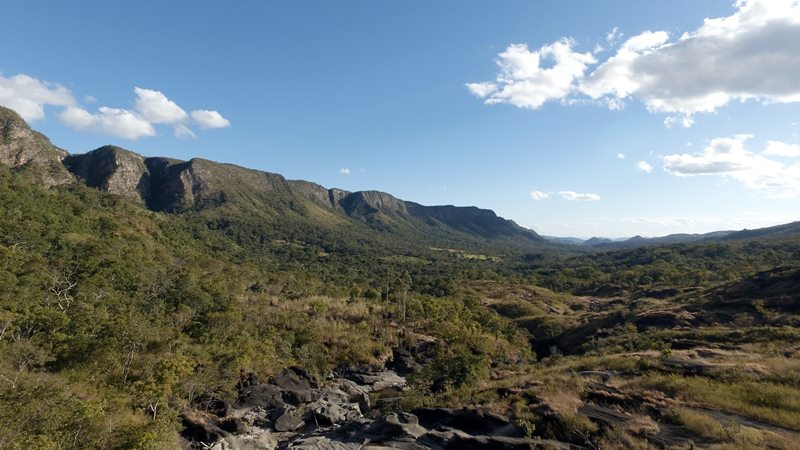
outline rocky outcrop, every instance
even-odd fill
[[[18,171],[24,171],[48,187],[69,184],[75,181],[74,177],[62,165],[61,160],[66,156],[67,152],[55,146],[43,135],[30,129],[26,122],[14,111],[0,106],[0,163]]]
[[[146,157],[115,146],[105,146],[84,154],[70,155],[54,146],[43,136],[35,132],[13,111],[3,108],[0,112],[0,163],[17,170],[30,172],[48,186],[67,184],[79,179],[89,186],[135,201],[154,211],[173,212],[211,208],[230,203],[245,214],[248,210],[267,217],[296,217],[312,226],[354,225],[353,220],[364,223],[381,232],[394,231],[413,236],[436,237],[436,242],[452,240],[460,242],[465,238],[517,240],[518,243],[537,242],[542,240],[536,233],[499,217],[492,211],[473,207],[427,206],[405,201],[383,192],[375,191],[350,192],[338,189],[328,189],[315,183],[287,180],[281,175],[198,159],[183,161],[157,157]]]
[[[341,199],[339,203],[346,213],[351,217],[368,218],[376,214],[381,213],[392,216],[409,216],[405,202],[394,197],[389,194],[377,191],[362,191],[352,193]]]
[[[560,442],[526,438],[522,429],[507,417],[473,408],[456,409],[442,408],[424,408],[409,412],[382,413],[370,408],[370,396],[392,389],[402,393],[406,380],[392,370],[363,367],[345,370],[323,382],[316,381],[307,371],[293,367],[262,383],[252,376],[243,376],[239,386],[239,398],[231,407],[217,399],[206,397],[199,400],[195,409],[184,413],[184,437],[192,448],[210,448],[218,450],[261,449],[304,449],[309,450],[391,448],[420,450],[431,449],[487,449],[571,448]]]
[[[150,175],[142,156],[115,146],[105,146],[81,155],[69,155],[63,160],[64,165],[74,174],[84,181],[88,186],[98,188],[107,192],[136,200],[142,202],[150,195]]]

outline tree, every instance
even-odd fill
[[[410,275],[408,271],[404,271],[398,279],[397,282],[398,286],[398,290],[400,298],[401,308],[401,321],[404,326],[406,321],[407,302],[408,298],[408,294],[412,286],[412,280]]]

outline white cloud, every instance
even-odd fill
[[[219,112],[211,110],[195,110],[191,112],[191,116],[195,123],[203,129],[226,128],[230,126],[230,121],[222,116]]]
[[[719,176],[741,182],[746,188],[770,193],[777,196],[800,196],[800,163],[788,164],[765,157],[766,152],[757,154],[747,149],[746,142],[753,136],[743,134],[731,137],[714,139],[700,152],[692,154],[671,154],[663,157],[664,169],[670,174],[683,177],[698,176]]]
[[[763,154],[764,155],[788,157],[800,157],[800,145],[792,144],[788,144],[783,142],[777,141],[768,141],[767,146]]]
[[[609,95],[619,98],[634,96],[642,100],[651,111],[687,115],[703,112],[712,112],[732,101],[754,99],[769,103],[800,102],[800,81],[796,75],[800,69],[800,47],[794,44],[800,40],[800,3],[795,0],[738,0],[735,12],[730,16],[705,20],[702,26],[670,42],[662,31],[659,37],[648,31],[628,40],[618,54],[602,64],[588,77],[584,85],[584,91],[594,98]],[[640,45],[630,45],[641,39]]]
[[[563,99],[573,92],[576,80],[582,77],[588,65],[597,62],[591,53],[579,53],[572,50],[573,42],[567,38],[547,45],[531,52],[526,44],[511,44],[500,54],[497,63],[500,69],[495,82],[467,83],[467,87],[472,93],[481,98],[488,104],[507,103],[521,108],[536,109],[542,106],[545,102],[556,99]]]
[[[41,81],[28,75],[20,74],[10,77],[5,77],[0,74],[0,105],[13,109],[26,121],[42,120],[45,116],[44,107],[48,105],[65,107],[72,106],[77,103],[69,90],[62,86]]]
[[[596,194],[588,193],[579,193],[572,191],[561,191],[557,193],[565,199],[571,201],[596,201],[600,200],[600,196]]]
[[[640,161],[636,163],[637,170],[638,170],[642,172],[649,173],[653,170],[653,166],[648,163],[644,161]]]
[[[623,35],[623,33],[619,31],[619,28],[615,26],[615,27],[606,34],[606,42],[613,45],[621,39]]]
[[[549,198],[551,196],[548,193],[536,190],[531,192],[530,191],[530,195],[533,200],[540,200]]]
[[[673,125],[678,124],[685,128],[689,128],[693,126],[695,122],[691,115],[684,115],[682,116],[669,116],[664,119],[664,125],[668,128],[672,128]]]
[[[174,131],[174,136],[178,138],[192,138],[192,139],[196,138],[196,135],[189,127],[182,123],[179,123],[173,127]]]
[[[338,170],[341,175],[349,175],[351,174],[351,170],[348,168],[342,168]]]
[[[488,96],[496,92],[498,88],[496,84],[491,82],[481,82],[479,83],[467,83],[466,85],[471,92],[478,97],[483,98]]]
[[[154,136],[156,132],[152,124],[141,117],[138,113],[129,110],[104,107],[100,107],[97,113],[91,113],[81,107],[71,106],[60,113],[59,117],[62,122],[73,128],[133,140],[148,136]]]
[[[135,104],[135,108],[144,120],[146,120],[152,124],[177,124],[185,122],[189,115],[175,103],[167,98],[163,93],[159,91],[135,87],[134,91],[137,97]]]
[[[626,155],[622,153],[618,153],[617,156],[618,159],[625,159]]]
[[[80,105],[69,90],[62,86],[42,81],[24,74],[19,74],[12,77],[5,77],[0,74],[0,104],[14,110],[28,122],[45,118],[45,105],[63,107],[58,116],[63,123],[79,131],[86,131],[132,140],[156,135],[155,125],[161,124],[172,125],[175,138],[195,137],[195,133],[189,128],[189,114],[159,91],[134,87],[135,98],[133,110],[113,108],[105,106],[100,107],[94,112],[90,112]],[[196,110],[191,112],[191,118],[203,129],[228,127],[231,123],[217,111],[203,110]],[[97,98],[87,95],[83,97],[83,103],[97,103]]]
[[[664,32],[652,32],[648,31],[627,40],[616,53],[581,81],[580,89],[582,93],[594,99],[605,97],[615,100],[624,99],[640,88],[640,81],[630,68],[630,64],[643,53],[647,52],[653,48],[664,43],[668,40],[668,34]]]
[[[507,103],[523,108],[538,109],[545,101],[559,100],[566,104],[577,104],[576,95],[583,94],[596,102],[618,110],[627,100],[636,99],[644,103],[650,112],[670,114],[665,123],[669,126],[677,124],[687,127],[693,124],[692,115],[713,112],[732,102],[753,100],[767,104],[800,102],[800,31],[800,0],[736,0],[734,12],[725,17],[706,19],[697,29],[672,37],[666,31],[645,31],[626,40],[613,55],[586,74],[586,68],[596,62],[591,54],[572,51],[572,40],[564,39],[530,53],[525,44],[515,44],[499,55],[500,72],[495,83],[481,83],[483,90],[471,87],[472,92],[485,99],[486,103]],[[539,58],[548,55],[557,61],[553,69],[542,69]],[[607,35],[608,42],[620,37],[616,28]]]
[[[703,221],[701,217],[696,218],[668,216],[662,217],[625,217],[620,220],[624,223],[639,224],[656,225],[664,227],[687,227],[695,225],[699,221]]]

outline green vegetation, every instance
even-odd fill
[[[422,406],[476,406],[512,416],[530,439],[556,439],[590,448],[654,448],[669,442],[686,449],[687,438],[709,448],[788,448],[800,438],[800,309],[797,305],[800,282],[800,236],[782,235],[692,245],[682,244],[591,253],[527,238],[523,246],[508,237],[484,237],[498,218],[485,214],[472,224],[479,232],[445,226],[452,211],[445,208],[429,222],[375,210],[356,219],[302,200],[296,192],[314,195],[314,185],[283,192],[286,180],[200,160],[196,167],[213,172],[212,182],[234,186],[167,213],[149,210],[140,198],[108,194],[79,183],[66,183],[63,173],[50,172],[53,187],[44,187],[31,166],[11,169],[0,164],[0,405],[0,448],[146,449],[179,447],[180,417],[202,398],[235,399],[237,382],[250,373],[262,379],[291,366],[300,366],[322,380],[333,370],[363,365],[382,366],[397,348],[414,349],[417,365],[408,376],[410,387],[394,407],[410,410]],[[240,180],[269,185],[272,191],[252,190]],[[503,221],[506,231],[520,231]],[[44,152],[48,142],[37,136]],[[51,157],[47,170],[57,170]]]

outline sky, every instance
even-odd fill
[[[760,227],[800,220],[800,3],[796,0],[676,0],[668,2],[594,1],[481,1],[463,0],[380,2],[366,0],[241,2],[198,1],[78,2],[28,0],[3,5],[0,34],[0,104],[13,108],[57,145],[77,154],[108,144],[119,145],[147,156],[196,157],[241,165],[349,190],[379,190],[423,204],[477,205],[545,235],[587,237],[653,236]]]

